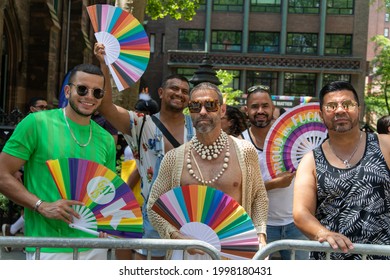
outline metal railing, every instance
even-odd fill
[[[108,249],[107,259],[112,260],[112,249],[146,249],[148,252],[147,259],[151,259],[151,249],[168,250],[186,250],[192,248],[201,250],[209,255],[214,260],[221,260],[220,252],[213,246],[203,241],[197,240],[181,240],[159,239],[122,239],[100,238],[44,238],[22,237],[0,237],[0,247],[14,247],[18,248],[29,247],[36,247],[35,259],[40,259],[41,248],[73,248],[73,259],[77,261],[79,253],[78,249],[83,248]],[[0,250],[0,259],[2,254]]]
[[[334,250],[327,242],[321,243],[317,241],[295,240],[279,240],[274,242],[269,243],[257,252],[253,258],[253,259],[258,260],[263,260],[267,258],[270,254],[283,250],[291,250],[291,259],[295,259],[295,251],[326,252],[326,259],[330,259],[330,253],[344,253],[340,250]],[[361,255],[363,260],[367,258],[368,255],[385,256],[390,256],[390,245],[383,245],[361,244],[357,244],[353,244],[354,249],[348,251],[348,254],[356,254]]]

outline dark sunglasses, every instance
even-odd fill
[[[82,85],[76,85],[72,83],[69,83],[69,86],[74,86],[76,87],[76,91],[78,95],[82,96],[86,96],[88,94],[89,90],[92,90],[93,94],[96,99],[100,99],[104,97],[104,90],[99,88],[95,88],[91,89],[86,86]]]
[[[269,93],[270,92],[270,88],[269,86],[261,85],[257,85],[253,86],[249,88],[248,87],[247,94],[255,93],[254,92],[262,90],[263,91],[265,91]]]
[[[47,110],[47,106],[45,105],[35,105],[32,107],[39,108],[41,110]]]
[[[219,101],[217,100],[205,100],[204,102],[198,101],[189,101],[188,107],[190,112],[193,113],[198,113],[201,111],[203,106],[204,106],[207,112],[214,112],[218,111],[219,107]]]

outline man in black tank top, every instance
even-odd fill
[[[320,92],[320,107],[322,119],[328,130],[328,139],[312,152],[306,154],[301,161],[296,174],[293,211],[294,221],[298,228],[311,239],[329,243],[333,249],[341,249],[344,253],[331,253],[331,259],[361,259],[360,255],[353,254],[354,243],[390,245],[390,136],[362,132],[359,127],[359,116],[361,109],[357,93],[351,84],[343,81],[337,81],[326,85]],[[325,253],[314,253],[311,258],[320,259],[325,259]],[[390,257],[369,255],[367,259],[390,259]]]

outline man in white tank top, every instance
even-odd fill
[[[267,243],[283,239],[295,239],[306,240],[307,238],[298,230],[294,224],[292,213],[293,199],[293,180],[296,172],[285,172],[278,174],[278,177],[273,179],[267,172],[265,156],[263,152],[263,148],[266,136],[272,125],[273,120],[274,106],[269,91],[269,86],[254,86],[248,89],[246,112],[251,124],[249,128],[242,134],[244,139],[251,142],[256,148],[258,155],[261,171],[269,200],[269,205],[267,227]],[[302,251],[296,251],[295,259],[308,259],[310,253]],[[287,250],[282,250],[279,255],[283,260],[287,260],[291,259],[291,253]]]

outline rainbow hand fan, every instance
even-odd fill
[[[143,221],[140,207],[133,193],[128,185],[118,176],[113,171],[98,163],[82,159],[73,158],[65,159],[48,160],[46,163],[58,189],[60,194],[63,199],[76,200],[83,202],[84,206],[75,205],[73,208],[80,216],[80,220],[74,217],[73,223],[70,227],[82,230],[89,233],[97,234],[97,231],[103,231],[113,236],[128,238],[142,238]]]
[[[296,106],[280,116],[274,123],[267,134],[264,145],[264,151],[267,167],[267,171],[273,179],[280,173],[286,171],[295,171],[297,168],[302,157],[309,152],[321,144],[327,137],[327,130],[321,119],[319,103],[310,103]]]
[[[174,188],[161,196],[152,207],[153,210],[184,234],[193,238],[207,242],[212,245],[220,251],[222,256],[232,259],[247,259],[252,258],[259,249],[259,240],[254,226],[251,219],[242,206],[237,203],[233,198],[219,190],[203,185],[188,185]]]
[[[96,40],[104,45],[106,54],[105,61],[109,68],[112,76],[119,91],[129,87],[140,79],[148,64],[150,55],[150,47],[148,37],[143,27],[133,15],[125,11],[120,8],[109,5],[95,5],[86,7],[95,33]]]

